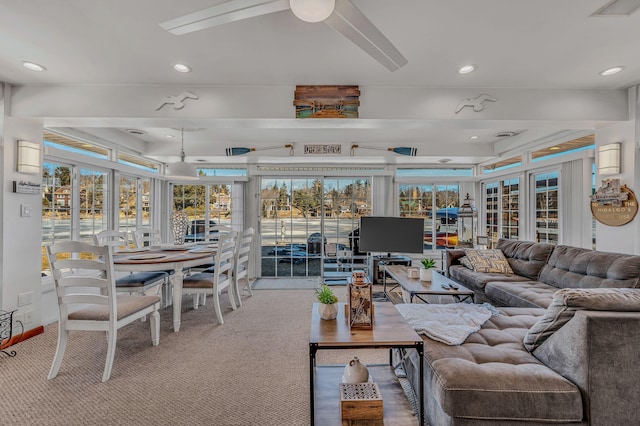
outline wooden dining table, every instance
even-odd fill
[[[114,267],[116,271],[139,272],[165,270],[172,270],[176,273],[172,274],[173,289],[173,322],[174,332],[178,332],[181,324],[182,293],[184,270],[212,262],[216,251],[215,244],[205,243],[201,245],[147,247],[114,253]]]

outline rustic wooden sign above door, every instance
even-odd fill
[[[293,105],[296,107],[296,118],[358,118],[359,96],[360,95],[359,86],[336,86],[330,85],[322,86],[315,85],[311,86],[296,86]]]
[[[625,185],[620,186],[620,179],[607,179],[602,181],[602,185],[591,197],[591,210],[594,218],[605,225],[614,226],[622,226],[632,221],[638,212],[638,203],[634,193]]]

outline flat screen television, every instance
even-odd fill
[[[360,218],[359,249],[362,252],[368,252],[395,253],[399,254],[404,253],[423,253],[424,245],[424,218],[418,218],[391,217],[373,216],[369,216]]]

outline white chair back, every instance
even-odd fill
[[[137,248],[148,246],[152,247],[161,245],[161,235],[160,230],[146,227],[141,228],[137,228],[133,233],[133,238],[136,249]]]
[[[239,306],[241,306],[240,281],[244,281],[244,287],[252,296],[252,292],[249,280],[249,265],[250,255],[252,250],[254,230],[253,228],[246,228],[237,238],[235,252],[234,285],[234,294]]]

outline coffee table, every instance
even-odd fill
[[[422,281],[417,278],[412,278],[408,277],[408,267],[403,265],[386,265],[383,285],[383,290],[387,299],[391,300],[388,295],[386,279],[387,274],[398,283],[391,290],[399,286],[409,294],[409,300],[412,304],[414,296],[422,301],[428,303],[421,295],[446,295],[453,296],[455,300],[459,302],[469,300],[473,301],[474,292],[446,277],[438,271],[432,272],[432,281]]]
[[[389,348],[389,366],[384,369],[388,372],[392,370],[392,348],[413,348],[417,350],[419,357],[420,382],[419,409],[419,424],[421,425],[424,418],[423,376],[424,370],[424,344],[422,339],[409,325],[391,303],[374,303],[374,320],[372,329],[350,329],[345,313],[345,303],[340,303],[338,307],[338,317],[334,320],[321,320],[318,311],[318,303],[313,303],[309,345],[310,377],[310,413],[311,425],[315,424],[315,411],[316,375],[318,371],[316,364],[316,358],[318,350],[325,350],[375,348]],[[383,404],[386,418],[394,413],[387,413],[388,409],[393,410],[395,396],[404,394],[399,382],[395,378],[393,385],[397,388],[390,392],[381,391],[384,400]],[[335,407],[333,401],[328,405],[323,405],[323,412],[339,410],[338,395],[339,372],[344,369],[344,365],[333,367],[335,381],[328,386],[335,386]],[[373,375],[376,382],[382,382],[387,386],[389,381],[387,375],[378,380],[378,374],[382,374],[381,369],[376,369]],[[408,401],[404,397],[404,403],[408,406]],[[319,376],[317,382],[321,381]]]

